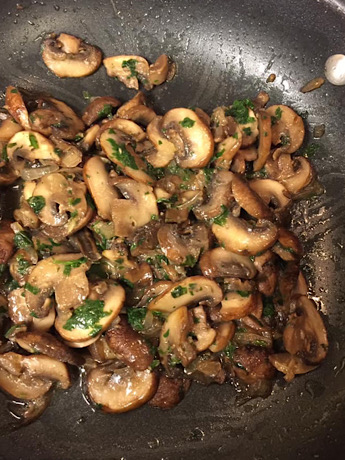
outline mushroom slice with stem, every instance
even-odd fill
[[[240,119],[235,117],[235,118],[239,125],[239,127],[242,133],[242,143],[241,147],[244,148],[248,147],[256,142],[256,140],[259,134],[258,120],[253,110],[248,105],[248,114],[246,122],[242,123],[239,121],[245,121]]]
[[[234,198],[241,208],[245,210],[248,214],[257,219],[271,219],[273,214],[271,210],[259,196],[252,190],[247,182],[237,174],[233,174],[232,183],[231,182],[232,189],[232,193]]]
[[[204,276],[211,278],[225,277],[229,277],[247,279],[251,279],[255,277],[257,271],[253,263],[249,257],[233,253],[221,247],[205,252],[202,256],[199,263],[200,268]]]
[[[229,321],[242,318],[248,316],[255,307],[257,302],[257,295],[251,291],[252,287],[249,285],[246,289],[246,284],[241,284],[241,282],[238,286],[240,289],[227,292],[224,294],[224,298],[221,303],[221,308],[219,312],[219,316],[221,321]]]
[[[271,117],[272,125],[272,144],[281,146],[279,154],[282,152],[290,154],[296,152],[301,146],[304,140],[305,130],[303,120],[294,110],[287,106],[283,105],[273,105],[266,109],[267,114]]]
[[[232,163],[232,161],[240,149],[242,144],[242,132],[236,124],[236,129],[233,135],[228,137],[218,144],[215,154],[216,159],[215,160],[215,168],[220,169],[229,170]]]
[[[8,86],[6,89],[5,103],[5,107],[17,123],[27,130],[31,130],[31,125],[28,112],[24,102],[22,96],[17,88],[13,86]]]
[[[220,303],[223,297],[222,290],[216,282],[207,278],[200,276],[191,276],[173,284],[164,292],[156,298],[151,301],[148,306],[148,310],[156,310],[165,313],[169,313],[183,306],[194,305],[198,304],[210,306],[214,306]]]
[[[135,181],[135,180],[124,177],[119,177],[114,180],[114,183],[126,199],[115,199],[112,203],[112,217],[114,225],[114,229],[116,236],[123,237],[127,237],[132,236],[136,229],[148,223],[152,220],[158,220],[158,210],[155,196],[152,187]]]
[[[120,321],[110,327],[106,333],[106,339],[109,346],[115,353],[118,358],[126,365],[136,370],[141,371],[148,369],[154,359],[151,351],[145,340],[141,337],[139,333],[133,330],[127,321],[126,317],[120,315]]]
[[[99,282],[91,286],[89,297],[80,304],[67,312],[60,312],[58,308],[58,315],[55,323],[55,327],[57,331],[64,340],[71,342],[87,343],[89,339],[97,336],[108,328],[111,323],[119,314],[123,306],[125,299],[125,290],[119,285],[108,285],[104,282]]]
[[[61,388],[65,389],[69,388],[71,384],[70,379],[66,365],[54,359],[44,355],[36,355],[24,356],[11,352],[0,355],[0,387],[8,393],[17,398],[27,400],[35,399],[42,396],[49,391],[54,381],[59,382]]]
[[[54,144],[50,141],[40,134],[32,131],[21,131],[14,135],[7,146],[7,153],[10,165],[17,173],[21,174],[25,166],[26,161],[33,163],[37,160],[41,163],[42,167],[45,168],[43,162],[49,162],[58,165],[62,162],[59,156],[55,151]]]
[[[195,359],[197,354],[196,348],[191,337],[189,335],[193,326],[191,317],[186,306],[183,306],[169,315],[161,330],[159,348],[159,353],[164,366],[168,371],[172,361],[173,362],[179,361],[185,367]]]
[[[259,171],[265,165],[266,161],[270,154],[271,148],[272,137],[271,124],[271,119],[269,114],[266,110],[260,109],[258,112],[259,139],[258,153],[258,157],[253,164],[253,168],[254,172]]]
[[[231,216],[227,216],[223,226],[213,222],[212,231],[221,245],[224,245],[225,249],[232,252],[243,255],[254,256],[260,252],[264,251],[275,244],[278,234],[278,229],[272,222],[265,220],[259,220],[254,227],[248,222],[242,219]]]
[[[159,380],[158,388],[156,393],[152,399],[148,403],[150,406],[164,410],[173,408],[174,407],[181,402],[188,390],[191,384],[191,381],[187,379],[171,378],[167,377],[164,375],[160,375]]]
[[[155,112],[151,108],[146,106],[146,100],[144,95],[140,90],[133,98],[124,104],[119,108],[116,115],[122,119],[128,119],[141,124],[142,125],[147,126],[156,116]]]
[[[303,248],[297,236],[292,232],[282,227],[280,227],[278,231],[278,240],[273,247],[272,250],[281,257],[284,261],[291,261],[298,260],[302,257],[303,253]]]
[[[108,129],[118,130],[129,138],[128,141],[131,141],[134,145],[134,143],[138,143],[145,140],[146,136],[145,132],[139,125],[134,122],[130,120],[119,118],[114,118],[111,120],[107,121],[102,124],[100,128],[97,137],[99,143],[101,134]]]
[[[224,208],[228,208],[233,201],[233,197],[231,191],[231,185],[233,178],[233,173],[226,171],[216,171],[213,175],[209,191],[209,198],[207,202],[193,208],[193,212],[198,220],[208,220],[221,215]]]
[[[194,344],[198,352],[205,351],[211,346],[214,341],[216,337],[216,333],[215,329],[211,328],[207,320],[207,317],[204,308],[201,306],[197,306],[199,307],[192,308],[191,311],[193,318],[193,323],[191,332],[195,335],[196,339],[194,340]]]
[[[102,57],[102,53],[98,47],[87,44],[79,38],[68,34],[63,33],[55,38],[48,38],[43,43],[42,57],[45,64],[55,75],[61,78],[67,77],[74,78],[78,78],[87,76],[95,72],[101,64]]]
[[[85,164],[83,170],[83,174],[85,182],[95,202],[99,216],[104,219],[111,220],[112,216],[112,204],[119,196],[117,190],[110,184],[108,172],[107,172],[104,161],[98,156],[92,156]]]
[[[156,374],[147,370],[141,371],[137,371],[129,367],[118,368],[110,363],[110,364],[97,367],[89,372],[87,379],[87,388],[88,394],[93,402],[101,406],[104,412],[117,413],[127,412],[141,406],[151,399],[155,393],[158,385],[158,378]]]
[[[272,365],[280,372],[284,373],[284,379],[288,382],[292,381],[297,374],[304,374],[310,372],[318,367],[314,365],[309,365],[304,362],[301,358],[292,355],[288,353],[277,353],[269,356],[269,359]]]
[[[252,146],[246,149],[240,149],[233,159],[231,166],[231,171],[235,173],[241,174],[245,174],[246,170],[246,162],[252,161],[256,160],[258,156],[256,147]]]
[[[134,55],[119,55],[117,56],[108,57],[103,60],[103,63],[106,69],[108,76],[118,78],[119,81],[123,83],[129,88],[138,90],[139,86],[138,80],[143,83],[144,87],[148,90],[152,89],[152,85],[149,80],[149,65],[146,59],[142,57]]]
[[[293,159],[295,160],[290,159],[293,170],[293,173],[288,177],[282,176],[280,181],[285,187],[291,195],[296,195],[311,182],[314,176],[314,172],[312,167],[310,163],[306,158],[302,157],[297,157]]]
[[[68,363],[72,365],[79,366],[84,363],[84,358],[71,350],[70,348],[61,342],[56,337],[46,332],[22,331],[15,334],[15,340],[20,347],[31,353],[40,353],[46,355],[59,361]]]
[[[55,289],[55,295],[57,303],[60,309],[65,310],[80,305],[80,301],[86,298],[89,292],[89,285],[85,273],[89,267],[87,259],[80,254],[61,254],[49,257],[38,262],[38,263],[29,275],[25,290],[25,299],[30,312],[40,318],[47,315],[51,304],[45,302],[47,298],[51,296]]]
[[[151,64],[149,68],[149,82],[154,86],[159,85],[165,82],[167,79],[170,65],[168,56],[165,54],[161,54],[157,59],[154,64]]]
[[[292,355],[296,355],[301,358],[308,364],[317,364],[323,360],[326,356],[328,348],[328,341],[326,329],[319,313],[316,308],[314,302],[305,296],[299,296],[295,301],[295,312],[290,317],[283,334],[285,349]]]
[[[146,166],[143,160],[135,153],[133,148],[130,144],[128,137],[120,131],[111,128],[102,133],[100,137],[100,142],[102,149],[110,160],[111,161],[119,166],[123,170],[125,174],[139,182],[146,184],[153,184],[154,180],[145,172]]]
[[[192,109],[176,108],[169,111],[163,116],[162,125],[162,130],[165,135],[175,146],[177,150],[175,157],[177,163],[183,168],[202,168],[206,166],[211,159],[213,154],[214,142],[212,134],[210,130],[196,114]]]
[[[227,346],[234,335],[236,327],[233,321],[223,322],[219,324],[214,325],[214,329],[216,332],[216,336],[214,341],[209,348],[211,352],[216,353],[220,352]]]
[[[279,213],[288,207],[291,203],[291,199],[290,194],[284,185],[275,180],[269,179],[254,179],[249,181],[249,187],[256,192],[259,197],[268,205],[273,207],[275,213]]]
[[[156,168],[161,167],[165,167],[172,161],[174,157],[176,152],[176,148],[174,144],[168,140],[166,138],[163,134],[162,129],[162,121],[163,117],[157,115],[149,124],[147,127],[147,136],[154,146],[155,150],[153,152],[146,156],[146,160]]]
[[[117,99],[113,97],[109,96],[99,97],[93,98],[92,102],[88,105],[84,111],[82,118],[83,122],[88,126],[95,122],[97,119],[105,117],[112,114],[112,110],[115,109],[121,105],[121,102]]]

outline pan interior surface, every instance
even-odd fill
[[[326,191],[324,195],[296,207],[294,218],[307,253],[304,264],[311,287],[311,293],[326,317],[330,346],[328,357],[319,369],[286,385],[280,377],[268,399],[255,399],[240,405],[236,402],[236,392],[230,385],[203,387],[195,384],[183,402],[171,411],[159,411],[147,407],[122,415],[107,415],[94,411],[83,399],[80,387],[76,383],[69,392],[56,394],[51,405],[41,418],[29,426],[9,432],[4,398],[1,394],[1,425],[0,458],[6,459],[140,459],[229,458],[233,454],[238,459],[340,458],[344,448],[345,406],[345,292],[344,275],[345,163],[343,133],[345,121],[345,88],[327,84],[312,93],[303,94],[298,90],[312,78],[322,76],[325,61],[330,55],[345,52],[345,3],[341,1],[290,0],[286,2],[267,0],[236,1],[122,0],[67,0],[21,1],[23,9],[18,9],[13,0],[2,0],[0,7],[1,91],[9,84],[47,92],[81,110],[86,104],[82,94],[87,90],[92,96],[111,95],[125,101],[135,94],[116,81],[106,76],[105,68],[82,80],[59,80],[47,70],[40,57],[41,40],[49,32],[66,32],[79,36],[100,47],[106,56],[121,54],[136,54],[144,56],[152,62],[162,53],[170,55],[178,65],[177,75],[171,83],[165,84],[148,94],[149,101],[159,114],[173,107],[197,105],[207,111],[219,105],[229,105],[235,98],[254,97],[261,88],[270,94],[271,103],[284,103],[307,115],[310,143],[313,126],[326,124],[326,135],[319,142],[320,147],[313,160]],[[265,83],[270,72],[278,75],[274,83]],[[1,198],[0,207],[6,206]]]

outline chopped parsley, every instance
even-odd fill
[[[121,281],[127,285],[130,289],[133,289],[134,287],[134,283],[129,280],[126,278],[122,278]]]
[[[2,160],[6,162],[8,161],[7,147],[5,144],[2,149],[1,158]]]
[[[160,360],[156,359],[154,359],[151,364],[150,367],[151,370],[153,370],[160,365]]]
[[[254,109],[254,105],[251,100],[247,99],[242,99],[244,100],[235,100],[230,108],[225,111],[225,115],[227,116],[231,116],[240,124],[244,124],[251,123],[255,121],[255,118],[249,116],[249,109]]]
[[[41,196],[37,195],[39,196],[34,196],[30,197],[27,201],[30,206],[33,210],[36,215],[40,213],[43,208],[45,207],[46,203],[45,198],[42,196]]]
[[[34,286],[29,283],[25,283],[24,288],[26,290],[35,295],[39,294],[40,290],[38,287]]]
[[[221,205],[221,207],[222,211],[220,215],[216,216],[213,220],[213,223],[222,226],[224,226],[226,222],[226,220],[229,214],[229,210],[227,209],[225,205]]]
[[[186,257],[186,258],[182,265],[189,267],[194,267],[196,265],[197,261],[195,257],[193,255],[189,254]]]
[[[30,247],[34,246],[33,245],[33,243],[28,233],[23,231],[19,231],[21,232],[17,232],[14,237],[14,243],[16,247],[20,249]]]
[[[39,147],[39,146],[36,136],[30,133],[29,136],[30,145],[35,149],[38,149]]]
[[[73,206],[75,206],[81,202],[81,198],[76,198],[74,199],[69,199],[69,204]]]
[[[24,255],[19,255],[16,257],[17,265],[17,270],[19,274],[23,276],[27,274],[31,264],[29,264],[31,263],[22,256]]]
[[[147,311],[148,310],[144,307],[134,308],[130,307],[132,308],[127,308],[127,311],[128,321],[132,328],[137,331],[142,331],[144,328],[143,324]]]
[[[84,99],[88,101],[91,99],[91,96],[89,92],[87,91],[83,91],[82,94]]]
[[[163,335],[164,338],[167,338],[169,336],[170,332],[170,331],[168,328],[167,330]]]
[[[235,292],[241,296],[241,297],[245,297],[245,298],[250,296],[251,294],[251,292],[250,291],[246,291],[238,290]]]
[[[75,136],[74,141],[74,142],[78,142],[82,140],[84,138],[84,134],[83,133],[79,133]]]
[[[276,111],[275,109],[275,116],[271,116],[271,124],[274,125],[281,119],[282,113],[282,109],[280,107],[277,107]]]
[[[9,92],[16,94],[18,94],[18,90],[17,89],[13,89]]]
[[[113,107],[109,104],[105,104],[102,109],[102,110],[99,111],[97,115],[99,116],[97,117],[105,117],[111,115]]]
[[[233,355],[237,347],[230,341],[226,347],[225,347],[223,351],[226,356],[231,360],[233,359]]]
[[[267,347],[268,345],[269,344],[265,341],[263,340],[259,340],[259,339],[254,341],[253,340],[252,345],[260,347]]]
[[[93,337],[97,335],[102,330],[102,326],[98,323],[101,319],[111,314],[108,312],[104,312],[104,301],[96,300],[86,299],[83,304],[74,310],[71,317],[67,320],[63,327],[65,329],[71,331],[75,329],[92,329],[89,335]]]
[[[264,296],[263,299],[263,316],[266,317],[273,317],[275,314],[275,309],[273,301],[273,298],[271,297]]]
[[[59,260],[53,259],[53,263],[58,264],[64,265],[63,275],[69,276],[71,272],[72,268],[77,268],[81,266],[83,264],[87,262],[87,258],[85,257],[81,257],[81,258],[74,260],[69,261]]]
[[[139,170],[134,157],[129,153],[125,146],[125,144],[117,144],[115,140],[111,138],[106,139],[110,144],[111,145],[113,150],[112,155],[114,157],[123,165],[135,170]]]
[[[290,140],[290,136],[286,135],[281,135],[281,144],[282,146],[286,146],[290,144],[291,143]]]
[[[16,329],[22,327],[22,325],[20,324],[16,325],[14,325],[8,329],[8,330],[5,334],[5,338],[9,338],[13,333]]]
[[[213,174],[215,170],[214,168],[204,168],[203,171],[205,176],[206,184],[209,184],[211,182],[213,175]]]
[[[320,149],[320,145],[319,145],[315,143],[312,143],[309,145],[303,150],[302,155],[303,156],[307,158],[313,157],[318,151]]]
[[[126,78],[137,77],[138,75],[138,73],[136,69],[136,64],[139,62],[135,59],[130,59],[128,60],[124,60],[122,63],[122,68],[126,68],[129,69],[130,73],[129,77]]]
[[[195,123],[196,122],[188,117],[186,117],[181,121],[178,123],[184,128],[190,128],[194,126]]]
[[[55,147],[57,148],[54,148],[54,153],[58,155],[60,157],[63,153],[63,151],[59,148]]]
[[[171,291],[171,295],[173,298],[177,298],[183,295],[187,294],[188,291],[186,287],[181,286],[177,286]]]
[[[245,135],[250,136],[252,133],[252,131],[250,127],[245,127],[247,128],[243,128],[243,133],[244,131]]]

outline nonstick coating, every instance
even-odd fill
[[[1,409],[0,459],[31,460],[128,459],[257,459],[344,459],[345,435],[345,348],[344,217],[344,168],[345,88],[326,85],[314,92],[304,95],[298,91],[310,79],[322,75],[325,59],[333,53],[345,53],[345,2],[337,0],[250,0],[176,1],[84,0],[22,1],[23,10],[16,9],[16,1],[0,0],[0,35],[1,89],[10,84],[46,91],[80,109],[86,105],[81,92],[86,89],[92,95],[114,95],[124,101],[135,94],[116,81],[107,77],[103,68],[90,77],[79,80],[60,80],[49,72],[40,58],[41,39],[46,33],[63,31],[77,35],[101,47],[105,55],[136,54],[146,56],[152,63],[160,53],[168,53],[178,63],[178,75],[172,82],[157,88],[149,94],[149,100],[159,113],[174,107],[197,105],[208,111],[220,104],[230,104],[235,97],[252,97],[261,89],[268,91],[272,102],[291,104],[297,111],[310,113],[307,120],[309,127],[325,122],[326,134],[318,143],[322,146],[313,159],[326,190],[326,194],[296,209],[294,220],[302,227],[301,236],[306,248],[305,267],[312,287],[311,291],[326,316],[330,345],[328,359],[319,369],[288,384],[279,379],[270,397],[236,405],[236,392],[230,385],[202,387],[195,384],[185,399],[177,408],[166,412],[147,407],[123,415],[106,415],[93,411],[84,400],[77,384],[69,391],[55,393],[52,404],[37,422],[9,434],[4,427],[8,421],[5,409]],[[266,78],[272,72],[278,75],[274,84],[266,84]],[[1,396],[0,402],[3,407],[5,399]]]

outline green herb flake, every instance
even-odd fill
[[[9,92],[16,94],[18,94],[18,90],[17,89],[13,89]]]
[[[67,276],[69,276],[73,268],[77,268],[81,266],[83,264],[87,262],[87,258],[86,257],[82,257],[80,258],[75,260],[65,261],[61,260],[53,259],[53,263],[55,264],[59,264],[64,266],[63,274]]]
[[[278,106],[275,112],[275,115],[273,116],[271,116],[271,124],[274,125],[281,119],[282,113],[282,109],[279,107]]]
[[[234,344],[230,341],[226,347],[224,348],[223,352],[227,357],[227,358],[231,360],[233,359],[233,355],[237,348],[235,344]]]
[[[220,215],[217,216],[213,219],[213,223],[222,226],[224,226],[226,222],[227,218],[229,214],[229,210],[227,209],[225,205],[221,205],[221,207],[222,211]]]
[[[188,291],[186,287],[181,286],[177,286],[171,291],[171,295],[173,298],[177,298],[188,293]]]
[[[154,310],[150,312],[152,313],[152,314],[160,320],[163,321],[165,320],[165,316],[164,313],[163,313],[159,311]]]
[[[144,307],[135,308],[131,307],[132,308],[127,308],[127,313],[128,321],[132,328],[137,331],[141,331],[145,328],[143,324],[147,311],[148,310]]]
[[[82,94],[84,99],[88,101],[91,99],[91,96],[89,92],[87,91],[83,91]]]
[[[82,140],[84,138],[84,134],[83,133],[79,133],[75,136],[74,141],[74,142],[78,142]]]
[[[177,365],[181,364],[181,360],[173,355],[172,355],[169,360],[169,362],[170,366],[175,367]]]
[[[309,145],[303,150],[302,155],[303,156],[307,158],[311,158],[312,157],[319,151],[320,147],[320,145],[315,143],[312,143]]]
[[[245,100],[235,100],[232,105],[231,108],[226,110],[225,113],[226,116],[231,116],[240,124],[244,124],[251,123],[255,121],[255,118],[249,116],[249,109],[254,109],[254,105],[252,101],[248,99],[243,99]]]
[[[266,341],[262,340],[256,340],[252,342],[252,345],[260,347],[268,347],[268,343]]]
[[[193,255],[189,254],[186,257],[186,258],[182,265],[185,266],[190,267],[194,267],[196,265],[197,261],[195,257]]]
[[[128,78],[135,77],[139,76],[138,75],[138,73],[136,69],[136,64],[139,62],[135,59],[131,59],[127,60],[124,60],[122,63],[122,68],[128,68],[130,72],[130,74]]]
[[[25,283],[24,288],[24,289],[28,291],[34,295],[36,295],[40,293],[40,289],[38,287],[34,286],[29,283]]]
[[[8,160],[7,147],[9,146],[4,145],[2,149],[1,158],[3,161],[7,162]]]
[[[204,170],[203,168],[204,177],[205,175],[206,184],[209,184],[211,182],[213,175],[213,174],[215,170],[214,168],[205,168]]]
[[[159,220],[159,216],[155,214],[152,214],[151,216],[151,220],[154,221],[155,221]]]
[[[19,274],[23,276],[27,274],[29,269],[31,265],[29,261],[25,259],[22,255],[20,255],[16,257],[17,265],[17,270]]]
[[[273,299],[272,297],[264,296],[263,299],[263,316],[271,318],[272,317],[275,315],[275,309]]]
[[[39,318],[37,314],[34,312],[30,312],[30,316],[36,318],[36,319]]]
[[[245,298],[250,296],[252,294],[250,293],[252,292],[248,291],[237,290],[236,293],[242,297],[244,297]]]
[[[45,198],[42,196],[41,196],[37,195],[39,196],[34,196],[30,197],[27,201],[29,205],[33,210],[36,215],[40,213],[43,208],[45,207],[46,203]]]
[[[125,146],[125,144],[117,144],[115,140],[111,138],[106,139],[110,144],[113,150],[112,155],[114,157],[124,166],[126,166],[134,170],[139,170],[134,157],[129,153]]]
[[[281,139],[281,144],[282,146],[286,146],[290,144],[291,143],[290,138],[290,136],[286,135],[281,135],[280,141]]]
[[[252,131],[250,127],[245,127],[247,128],[243,128],[243,133],[244,131],[245,135],[250,136],[252,133]]]
[[[196,122],[188,117],[186,117],[181,121],[178,123],[184,128],[190,128],[194,126],[195,123]]]
[[[63,151],[59,148],[55,147],[57,148],[54,148],[54,153],[58,155],[60,157],[63,153]]]
[[[16,329],[22,327],[22,325],[13,325],[13,326],[9,328],[7,332],[5,334],[5,338],[9,338],[13,333]]]
[[[133,289],[134,287],[134,283],[129,280],[125,278],[122,278],[122,282],[126,284],[130,289]]]
[[[73,206],[75,206],[81,202],[81,198],[76,198],[74,199],[69,199],[69,204]]]
[[[160,140],[158,140],[158,145],[162,145],[164,143]]]
[[[233,138],[238,139],[238,134],[236,131],[232,136]]]
[[[97,115],[99,116],[97,117],[105,117],[111,115],[113,107],[109,104],[105,104],[102,109],[102,110],[99,111]]]
[[[170,332],[169,328],[163,335],[164,338],[167,338],[169,336]]]
[[[23,231],[19,231],[21,232],[17,232],[14,237],[14,243],[17,248],[21,249],[31,247],[33,246],[33,243],[28,233]]]
[[[39,147],[39,146],[36,136],[34,134],[30,133],[29,136],[30,145],[34,148],[32,149],[38,149]]]
[[[82,305],[73,310],[72,316],[69,318],[63,326],[64,329],[71,331],[75,329],[87,329],[91,328],[90,336],[95,336],[102,330],[102,326],[99,323],[100,320],[105,317],[110,315],[110,312],[104,310],[104,301],[96,300],[86,299]]]
[[[153,370],[159,366],[160,364],[160,360],[156,359],[154,359],[151,364],[150,367],[151,370]]]

